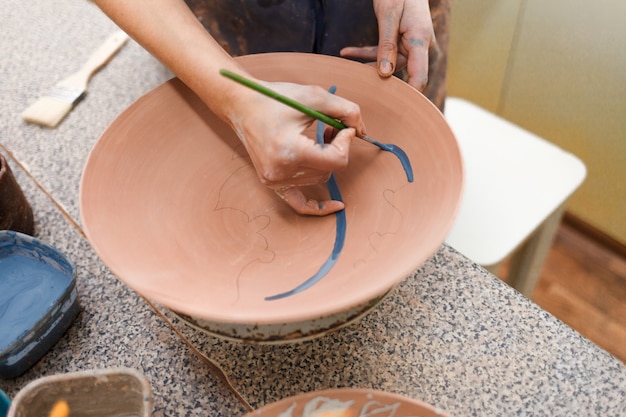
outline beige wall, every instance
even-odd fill
[[[619,0],[452,0],[449,70],[449,94],[466,98],[541,136],[578,156],[585,162],[588,172],[586,181],[571,199],[567,207],[570,212],[626,245],[626,85],[626,1]]]

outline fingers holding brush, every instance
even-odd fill
[[[318,144],[311,139],[301,134],[294,141],[287,135],[285,141],[279,143],[279,151],[263,155],[259,155],[264,149],[259,150],[256,146],[250,146],[248,151],[262,183],[275,191],[278,196],[282,199],[299,214],[322,216],[336,212],[344,208],[344,204],[340,201],[328,200],[320,200],[306,197],[301,187],[325,183],[329,178],[332,172],[344,169],[347,165],[350,144],[355,135],[354,128],[347,128],[340,131],[325,144]],[[246,141],[249,144],[257,140],[247,136]],[[329,134],[335,133],[329,128]]]
[[[324,216],[344,208],[343,202],[329,200],[319,200],[306,198],[300,187],[319,184],[327,181],[332,172],[347,168],[351,141],[355,138],[357,129],[365,131],[359,107],[350,101],[335,96],[320,87],[288,83],[272,83],[260,81],[256,85],[255,89],[263,87],[274,95],[285,95],[282,97],[292,97],[303,103],[302,107],[294,107],[261,94],[247,96],[245,101],[240,101],[238,113],[229,120],[234,130],[246,148],[261,182],[273,190],[289,205],[300,214]],[[317,112],[324,111],[329,119],[343,127],[339,130],[329,130],[326,143],[320,143],[305,134],[316,118],[302,111],[306,106],[307,112],[315,108]],[[347,125],[356,126],[348,128],[336,120],[341,120]]]
[[[276,194],[281,198],[295,211],[300,214],[304,215],[323,216],[334,213],[343,209],[344,207],[344,202],[333,200],[325,200],[321,201],[314,199],[307,198],[300,188],[294,186],[275,189]]]

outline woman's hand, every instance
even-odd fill
[[[303,133],[313,124],[313,119],[281,103],[255,92],[242,95],[236,112],[226,117],[248,151],[261,182],[272,189],[298,213],[309,215],[326,215],[344,208],[343,202],[333,200],[319,201],[307,198],[299,187],[326,182],[333,171],[341,170],[347,166],[350,144],[356,133],[364,134],[364,127],[359,108],[356,104],[327,92],[323,88],[287,83],[270,83],[259,81],[264,85],[282,94],[341,121],[350,128],[339,131],[334,138],[326,136],[329,142],[321,145]],[[247,87],[236,86],[242,90]]]
[[[376,61],[379,74],[383,77],[389,77],[394,73],[406,67],[408,71],[408,83],[419,90],[423,90],[428,80],[429,49],[435,47],[436,43],[428,0],[374,0],[374,10],[377,17],[379,28],[379,46],[347,47],[340,52],[341,56]]]
[[[241,66],[219,46],[182,0],[95,0],[99,7],[124,30],[162,62],[202,99],[214,113],[233,127],[249,153],[261,181],[273,189],[299,214],[325,215],[343,209],[343,202],[309,200],[302,193],[300,186],[316,184],[326,181],[332,172],[347,167],[349,146],[356,132],[364,135],[364,125],[357,105],[327,92],[320,87],[310,87],[286,83],[264,83],[285,95],[341,121],[353,129],[344,129],[325,145],[319,145],[304,135],[304,131],[313,122],[311,118],[220,75],[220,69],[226,69],[250,77]]]

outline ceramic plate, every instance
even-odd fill
[[[200,318],[187,316],[178,312],[174,312],[185,324],[209,335],[215,337],[233,342],[242,342],[248,344],[268,345],[273,344],[282,344],[300,342],[317,338],[333,332],[358,321],[381,303],[392,290],[365,303],[319,318],[301,321],[269,324],[249,323],[236,323],[216,322]]]
[[[397,157],[363,141],[355,140],[351,148],[349,168],[335,175],[346,206],[347,229],[343,251],[334,267],[320,282],[300,294],[269,302],[265,298],[291,289],[316,273],[332,251],[335,238],[335,216],[317,217],[300,216],[260,183],[243,146],[228,126],[215,117],[183,83],[174,78],[145,95],[121,114],[104,132],[90,153],[82,177],[80,195],[81,218],[89,240],[102,260],[118,277],[140,293],[181,314],[218,323],[271,324],[301,322],[338,313],[376,299],[405,278],[437,251],[450,228],[459,205],[463,179],[461,156],[455,139],[442,114],[424,96],[396,78],[381,80],[372,67],[334,57],[294,53],[249,55],[238,59],[252,73],[261,79],[338,87],[336,93],[359,104],[370,136],[382,142],[396,144],[406,151],[413,166],[415,181],[409,184]],[[310,188],[310,195],[326,196],[325,185]]]
[[[365,416],[388,417],[450,417],[447,413],[423,402],[399,395],[375,390],[342,388],[306,393],[284,399],[268,405],[249,413],[245,417],[354,417]]]

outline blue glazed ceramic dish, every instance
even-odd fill
[[[22,374],[41,358],[58,340],[71,324],[79,310],[75,281],[75,269],[72,263],[58,250],[37,240],[31,236],[17,232],[2,230],[0,234],[0,378],[13,378]]]
[[[6,417],[9,408],[11,403],[9,398],[4,391],[0,390],[0,417]]]

